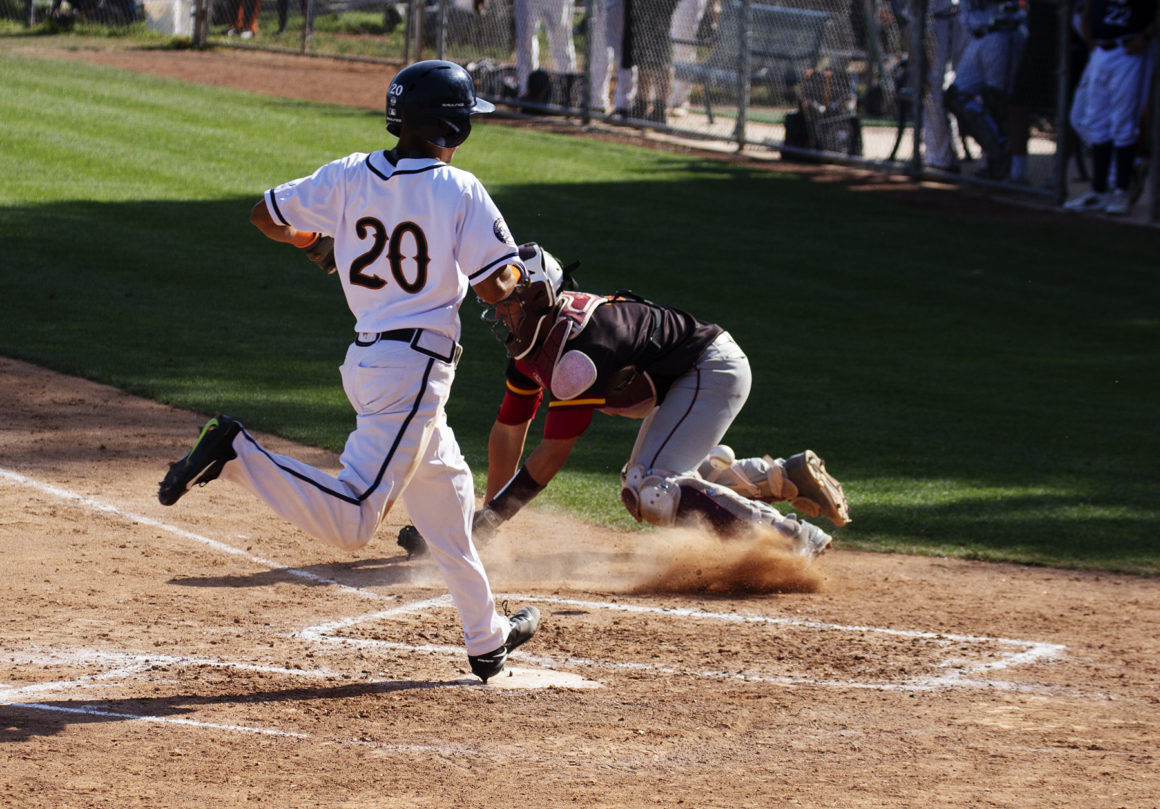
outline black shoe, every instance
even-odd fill
[[[533,637],[538,628],[540,615],[537,608],[531,606],[520,609],[511,619],[511,627],[505,644],[492,652],[482,655],[468,657],[472,673],[481,678],[484,683],[501,672],[510,653]]]
[[[241,428],[240,423],[228,416],[218,415],[208,421],[191,450],[182,458],[172,464],[159,487],[158,498],[162,505],[173,505],[195,484],[204,485],[218,477],[227,461],[237,458],[231,444]]]

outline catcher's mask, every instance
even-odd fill
[[[386,99],[386,129],[398,137],[403,127],[421,139],[442,147],[457,147],[466,140],[471,130],[470,116],[478,114],[494,112],[495,108],[490,102],[476,97],[471,75],[460,65],[445,60],[425,60],[406,67],[395,76],[388,89]]]
[[[519,246],[519,254],[524,264],[525,272],[513,293],[493,306],[486,306],[481,316],[504,345],[507,352],[513,359],[522,359],[534,350],[543,341],[554,320],[554,315],[559,302],[559,292],[565,288],[571,288],[570,268],[564,269],[554,257],[533,242]]]

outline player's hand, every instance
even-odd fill
[[[1127,55],[1134,55],[1143,52],[1147,46],[1149,37],[1143,33],[1139,33],[1124,43],[1124,50]]]
[[[333,273],[337,270],[334,254],[334,241],[332,237],[320,234],[318,238],[310,244],[302,248],[308,258],[319,267],[329,274]]]

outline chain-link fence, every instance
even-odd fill
[[[1069,126],[1068,110],[1088,52],[1076,29],[1071,0],[408,0],[145,0],[139,6],[152,27],[193,34],[195,41],[290,50],[404,64],[426,58],[447,58],[469,67],[483,96],[511,110],[538,116],[555,116],[777,151],[784,159],[868,163],[958,182],[989,183],[1062,201],[1071,182],[1084,189],[1091,172],[1083,146]],[[1157,187],[1146,162],[1159,133],[1143,134],[1132,195]],[[1152,217],[1156,219],[1157,196],[1150,192]],[[132,0],[75,0],[103,4]]]
[[[102,26],[124,26],[143,20],[143,9],[136,0],[0,0],[0,19],[19,21],[31,26],[51,20],[59,28],[66,29],[76,22],[82,21]]]

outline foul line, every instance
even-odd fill
[[[20,485],[93,510],[102,513],[109,514],[167,532],[179,537],[196,542],[223,553],[242,558],[266,568],[284,570],[290,575],[304,579],[316,584],[320,583],[332,585],[352,594],[382,600],[383,597],[373,592],[343,584],[333,579],[307,571],[286,566],[229,545],[144,515],[122,509],[111,504],[42,482],[0,467],[0,477]]]
[[[373,683],[377,680],[349,679],[346,675],[326,669],[298,669],[233,662],[206,658],[75,649],[66,652],[36,649],[35,653],[26,651],[10,655],[8,661],[26,665],[113,665],[112,669],[96,674],[83,675],[75,679],[0,688],[0,707],[61,713],[107,719],[180,725],[197,728],[308,740],[312,739],[371,747],[380,750],[409,753],[485,756],[481,750],[456,744],[413,744],[381,743],[360,739],[321,737],[308,733],[259,726],[212,722],[150,714],[135,714],[92,707],[19,701],[33,695],[43,697],[49,693],[89,688],[111,681],[126,682],[135,676],[159,666],[209,667],[278,674],[286,676],[325,680],[343,679],[344,686]],[[437,683],[426,687],[443,687],[446,683]]]

